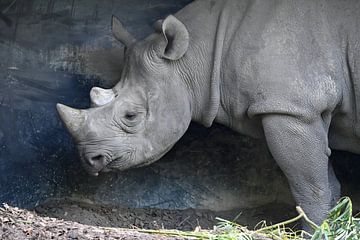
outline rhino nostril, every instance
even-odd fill
[[[93,157],[90,159],[93,161],[99,161],[103,160],[104,156],[102,155],[97,155]]]
[[[103,164],[105,158],[104,155],[99,154],[99,155],[94,156],[92,157],[88,157],[87,160],[88,164],[92,166],[99,165]]]

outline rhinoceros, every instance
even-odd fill
[[[295,200],[315,223],[320,223],[340,196],[340,185],[329,162],[330,148],[349,151],[360,154],[360,65],[360,0],[307,0],[303,1],[287,0],[197,0],[176,13],[154,23],[154,32],[142,40],[137,40],[127,31],[115,16],[112,20],[113,35],[126,46],[123,69],[118,83],[112,89],[93,88],[90,93],[91,105],[90,109],[74,109],[61,104],[56,105],[60,116],[77,145],[82,164],[91,175],[96,175],[100,172],[116,171],[148,165],[162,157],[183,135],[192,120],[208,127],[217,122],[241,133],[257,138],[264,138],[272,155],[286,176]]]

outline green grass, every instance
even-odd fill
[[[317,228],[312,238],[314,240],[320,239],[339,240],[356,240],[360,239],[360,219],[353,216],[352,207],[352,203],[350,198],[346,197],[341,199],[338,203],[330,212],[328,217],[322,224],[322,225]]]
[[[214,230],[199,230],[191,232],[172,230],[139,230],[142,232],[168,235],[169,236],[175,236],[199,240],[249,240],[264,239],[287,240],[302,240],[306,239],[317,240],[360,240],[360,218],[353,217],[352,208],[352,203],[349,197],[343,197],[330,212],[327,219],[319,226],[318,226],[309,219],[299,206],[297,209],[299,215],[286,221],[273,225],[267,226],[265,221],[258,224],[258,228],[254,230],[250,230],[245,227],[231,221],[219,218],[216,219],[220,222],[214,227]],[[303,218],[307,224],[314,229],[314,234],[312,235],[304,231],[295,231],[287,226],[292,225]]]

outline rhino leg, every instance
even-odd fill
[[[332,206],[335,206],[337,202],[341,196],[341,187],[339,182],[337,179],[331,163],[330,161],[329,164],[329,172],[328,172],[330,188],[331,188],[332,198]]]
[[[266,140],[270,151],[287,178],[292,192],[296,202],[316,224],[321,224],[329,211],[340,195],[340,186],[328,158],[331,152],[328,146],[328,127],[321,118],[311,122],[303,121],[299,118],[287,115],[278,115],[272,114],[263,116],[262,121]],[[309,230],[308,226],[304,225],[304,230]]]

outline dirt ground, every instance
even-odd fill
[[[193,231],[198,225],[203,229],[212,229],[217,222],[216,217],[233,221],[237,217],[236,222],[249,227],[249,229],[253,228],[259,221],[266,220],[270,223],[275,223],[296,216],[297,214],[292,207],[284,204],[276,203],[253,209],[240,209],[222,212],[216,212],[205,210],[190,209],[182,210],[148,209],[135,209],[113,206],[99,205],[66,199],[57,199],[48,201],[36,207],[35,211],[42,216],[57,218],[89,225],[107,227],[130,228],[153,229],[171,229],[186,230]]]
[[[235,211],[221,212],[215,212],[191,209],[183,210],[143,209],[134,209],[121,207],[98,205],[66,199],[54,199],[46,202],[36,207],[35,212],[11,207],[5,204],[0,210],[0,239],[102,239],[115,239],[134,240],[141,239],[150,240],[157,239],[164,240],[185,239],[177,236],[151,234],[145,233],[143,229],[169,229],[207,231],[207,229],[211,230],[216,223],[216,217],[232,220],[239,212]],[[275,222],[289,218],[295,215],[289,206],[281,204],[275,204],[255,209],[244,209],[236,221],[242,224],[250,226],[264,218],[270,219]],[[247,224],[242,221],[252,219]],[[266,239],[262,237],[255,239]]]
[[[147,240],[171,240],[184,239],[179,237],[174,237],[152,234],[142,233],[136,230],[127,229],[103,228],[81,224],[74,222],[61,220],[53,218],[39,216],[33,212],[4,205],[4,207],[0,209],[0,239],[5,240],[20,240],[31,239],[42,240],[55,239],[60,240],[65,239],[70,240],[74,239],[83,240],[117,239],[128,240],[138,240],[142,239]]]

